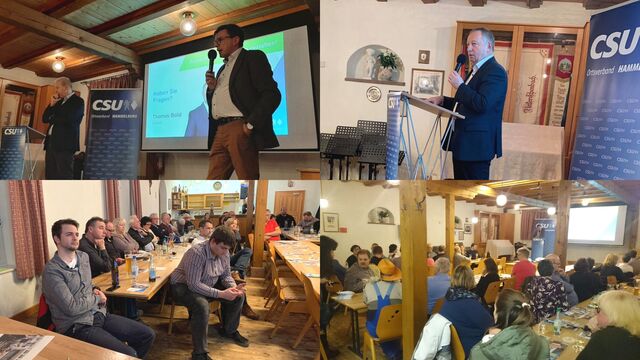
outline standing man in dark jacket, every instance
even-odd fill
[[[495,59],[493,54],[495,46],[495,38],[490,30],[483,28],[477,28],[470,32],[467,39],[467,50],[470,62],[473,64],[472,71],[465,82],[457,72],[452,70],[447,79],[456,92],[454,98],[439,96],[427,99],[431,102],[456,111],[465,117],[465,119],[456,119],[451,135],[442,139],[442,148],[446,151],[452,151],[454,174],[455,180],[488,180],[490,175],[490,163],[493,158],[502,156],[502,116],[507,88],[507,74],[505,70]]]
[[[45,110],[43,116],[43,122],[49,124],[46,137],[44,142],[45,158],[45,179],[73,179],[73,156],[79,149],[80,125],[84,116],[84,100],[79,96],[75,95],[71,87],[71,81],[66,77],[62,77],[55,80],[56,93],[52,98],[49,105]]]
[[[206,72],[207,98],[209,106],[209,137],[208,142],[210,149],[208,179],[229,179],[235,169],[238,179],[259,179],[259,150],[278,147],[279,143],[273,129],[272,115],[281,102],[281,95],[266,56],[261,50],[243,50],[244,32],[240,27],[234,24],[219,26],[214,33],[214,44],[225,63],[215,76],[212,72]]]

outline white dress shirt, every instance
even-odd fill
[[[230,55],[225,61],[225,67],[220,73],[217,79],[217,84],[212,99],[211,114],[214,120],[225,117],[240,117],[244,115],[242,113],[233,103],[230,96],[229,84],[232,71],[239,54],[243,48],[239,48]]]

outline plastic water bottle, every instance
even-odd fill
[[[134,256],[132,258],[132,273],[131,271],[133,284],[135,286],[137,283],[137,277],[139,273],[139,268],[137,262],[137,258],[138,257]]]
[[[560,335],[561,329],[562,327],[561,312],[560,308],[557,308],[556,315],[553,325],[554,325],[554,334],[556,335]]]
[[[156,271],[154,263],[154,259],[153,256],[150,256],[149,276],[149,281],[151,282],[155,282],[156,280]]]

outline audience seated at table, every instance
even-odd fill
[[[472,243],[469,248],[469,249],[466,250],[465,255],[467,257],[471,259],[477,259],[479,255],[477,250],[476,248],[476,244],[474,243]]]
[[[629,265],[632,267],[634,275],[640,275],[640,259],[637,255],[637,251],[634,249],[628,252],[631,258],[630,262],[629,260]]]
[[[521,292],[510,289],[505,289],[500,292],[496,302],[494,315],[496,327],[490,329],[488,334],[477,344],[471,349],[469,359],[476,360],[491,360],[498,359],[521,360],[549,360],[550,351],[547,339],[535,333],[531,326],[535,323],[535,317],[532,311],[532,306],[528,303],[526,298]],[[549,264],[550,270],[553,265]]]
[[[288,229],[293,227],[297,225],[295,218],[291,215],[287,213],[287,211],[286,207],[282,207],[280,212],[276,217],[275,219],[279,227],[283,229]]]
[[[575,291],[573,286],[564,272],[564,269],[561,264],[559,255],[553,254],[549,254],[544,258],[550,260],[553,265],[554,269],[553,273],[551,277],[553,280],[560,281],[564,284],[565,292],[567,299],[568,304],[569,302],[569,307],[572,307],[578,304],[578,297]]]
[[[453,324],[457,331],[464,349],[467,357],[472,347],[481,340],[487,329],[493,325],[493,321],[492,317],[482,304],[477,294],[470,290],[475,287],[474,275],[472,270],[467,265],[461,265],[455,268],[451,283],[451,287],[447,290],[444,303],[439,313]]]
[[[158,226],[161,228],[163,237],[159,237],[159,244],[162,245],[166,241],[174,240],[177,236],[177,228],[172,225],[171,220],[171,214],[167,212],[163,212],[161,215],[161,222]]]
[[[309,211],[307,211],[303,213],[303,217],[302,221],[298,224],[301,227],[304,234],[309,234],[312,230],[317,233],[319,229],[319,219],[313,216],[313,214]]]
[[[209,240],[213,231],[214,227],[211,221],[207,220],[202,220],[199,224],[199,231],[197,235],[192,242],[192,246],[194,246],[205,242]]]
[[[126,223],[125,219],[121,218],[117,218],[113,220],[115,228],[115,232],[112,234],[114,246],[125,254],[137,252],[139,249],[139,244],[125,231]]]
[[[85,228],[85,233],[79,243],[78,249],[88,255],[91,272],[91,277],[93,278],[103,273],[110,272],[113,265],[105,246],[105,238],[106,234],[105,227],[105,223],[103,219],[99,217],[92,217],[87,222]]]
[[[113,221],[105,221],[105,233],[106,231],[105,240],[105,247],[109,255],[112,265],[114,262],[118,265],[124,263],[124,252],[116,248],[116,247],[113,241],[113,235],[115,232],[115,227]]]
[[[617,265],[618,260],[618,256],[614,254],[609,253],[606,257],[600,270],[600,275],[604,283],[607,283],[608,279],[608,276],[615,276],[618,283],[623,283],[626,279],[626,277],[621,269]]]
[[[596,316],[591,319],[588,325],[592,331],[592,335],[582,352],[578,355],[577,360],[604,359],[637,359],[640,354],[640,301],[631,293],[621,290],[612,290],[603,293],[597,300],[598,310]]]
[[[377,265],[381,259],[382,260],[384,257],[383,250],[381,246],[374,246],[372,250],[372,255],[371,262],[373,265]]]
[[[634,270],[630,263],[632,260],[632,253],[628,252],[622,256],[622,262],[618,263],[617,265],[622,271],[624,275],[626,280],[630,279],[634,277]]]
[[[351,267],[353,264],[357,262],[357,254],[361,249],[359,245],[352,245],[350,249],[351,253],[352,253],[346,260],[346,267],[347,269]]]
[[[370,266],[370,254],[368,250],[361,249],[357,255],[357,262],[348,269],[345,274],[344,285],[345,290],[356,292],[362,292],[369,279],[375,276],[375,273]]]
[[[501,280],[498,272],[498,267],[495,261],[491,258],[484,259],[485,268],[482,275],[475,288],[474,291],[480,298],[484,298],[485,293],[490,283]]]
[[[232,230],[225,226],[218,226],[214,231],[210,241],[191,247],[184,255],[180,263],[171,276],[171,285],[172,293],[177,302],[186,305],[191,316],[190,322],[193,348],[192,359],[208,359],[208,328],[210,307],[209,303],[214,300],[220,301],[222,310],[222,326],[218,331],[220,336],[231,339],[237,344],[244,347],[249,347],[249,340],[242,336],[238,331],[243,305],[245,303],[244,284],[237,284],[232,277],[229,262],[229,250],[233,248],[235,240],[235,236]]]
[[[363,299],[367,306],[367,317],[366,326],[367,330],[372,337],[377,337],[376,328],[378,323],[381,310],[388,305],[399,304],[402,302],[401,273],[389,259],[383,259],[377,264],[380,271],[380,279],[373,280],[367,283],[363,292]],[[402,348],[401,339],[383,342],[379,343],[386,357],[390,360],[402,360]]]
[[[454,268],[460,265],[467,264],[470,262],[470,259],[464,256],[463,253],[464,250],[459,246],[454,246]]]
[[[168,235],[164,232],[164,229],[159,226],[160,224],[160,218],[157,213],[151,213],[149,216],[151,220],[152,224],[151,225],[151,230],[161,243],[162,239]]]
[[[436,270],[436,274],[427,278],[428,298],[428,304],[427,313],[431,314],[433,308],[437,300],[444,297],[451,284],[451,279],[449,275],[450,266],[451,266],[449,259],[445,257],[440,257],[435,262]]]
[[[279,241],[281,236],[282,232],[280,227],[271,213],[268,208],[265,212],[265,216],[264,239],[267,244],[271,241]],[[221,224],[225,217],[224,215],[221,219]]]
[[[570,280],[578,297],[578,301],[581,302],[586,300],[606,289],[606,284],[602,282],[601,278],[596,274],[590,271],[588,261],[584,258],[579,258],[574,265],[574,273],[570,276]]]
[[[150,230],[145,230],[142,225],[142,220],[139,220],[136,215],[131,215],[129,223],[130,223],[130,227],[127,233],[130,237],[138,243],[140,250],[150,251],[154,251],[154,246],[152,242],[155,237]],[[150,218],[145,216],[143,219],[145,222],[145,226],[150,229]]]
[[[63,219],[55,222],[50,230],[57,250],[53,257],[45,266],[42,279],[43,294],[51,313],[51,318],[57,332],[73,338],[116,351],[133,357],[144,358],[151,347],[155,338],[155,334],[153,330],[141,323],[117,315],[106,313],[107,298],[101,290],[92,286],[91,267],[88,254],[78,250],[79,244],[78,222],[71,219]],[[91,226],[96,226],[97,220]]]
[[[439,246],[434,247],[434,251],[436,254],[433,258],[434,261],[436,261],[441,257],[446,257],[445,248],[445,247],[441,245]]]
[[[528,296],[531,301],[532,310],[535,316],[536,322],[542,321],[546,318],[556,314],[556,309],[560,309],[561,311],[565,311],[569,309],[569,305],[567,300],[563,282],[551,279],[554,268],[550,260],[544,259],[538,263],[538,271],[541,276],[535,276],[528,279],[523,287],[524,291]]]
[[[521,247],[516,252],[518,260],[513,267],[511,275],[515,280],[514,284],[514,288],[519,291],[522,290],[522,286],[526,278],[530,277],[535,276],[536,272],[536,265],[529,261],[530,251],[525,247]]]

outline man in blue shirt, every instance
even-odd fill
[[[449,271],[451,266],[449,258],[441,257],[436,260],[435,264],[437,272],[436,275],[427,278],[428,298],[428,314],[431,314],[433,308],[437,300],[444,297],[451,284],[451,280],[449,275]]]

